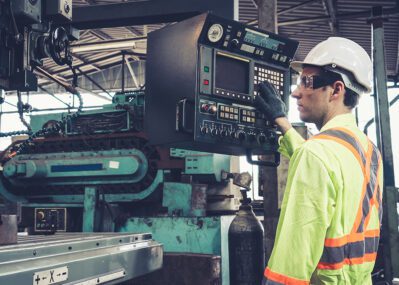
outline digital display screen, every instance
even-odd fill
[[[244,42],[245,42],[261,47],[269,49],[274,51],[281,52],[282,52],[283,48],[286,44],[282,42],[271,38],[266,34],[261,33],[253,30],[247,29],[246,28],[246,33],[244,38]]]
[[[249,61],[238,58],[228,56],[223,54],[217,53],[216,56],[216,66],[215,83],[215,87],[230,91],[236,92],[244,94],[249,94]]]

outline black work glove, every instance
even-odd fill
[[[258,94],[255,98],[255,107],[265,115],[269,119],[274,121],[277,118],[282,117],[286,117],[286,107],[284,102],[280,98],[279,92],[277,90],[274,85],[267,81],[258,84]]]

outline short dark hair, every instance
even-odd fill
[[[344,101],[344,105],[352,109],[356,107],[359,101],[359,94],[345,86]],[[341,75],[338,73],[330,71],[325,71],[325,75],[323,76],[327,76],[330,77],[333,81],[333,83],[337,81],[341,81],[344,82]]]
[[[344,101],[344,105],[350,108],[351,109],[355,108],[358,104],[360,95],[352,90],[347,88],[345,88]]]

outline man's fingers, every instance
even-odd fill
[[[274,85],[267,81],[264,81],[258,85],[258,89],[261,96],[266,100],[267,100],[267,98],[277,97],[278,96],[278,92]]]
[[[266,102],[261,96],[256,96],[255,99],[255,103],[258,109],[259,109],[264,113],[267,115],[270,115],[271,113],[271,109],[270,107]]]

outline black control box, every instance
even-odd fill
[[[34,208],[34,233],[48,233],[61,232],[65,232],[67,228],[67,208]]]
[[[290,83],[289,64],[298,48],[298,42],[242,24],[238,22],[221,18],[207,13],[150,33],[148,37],[146,71],[145,128],[152,144],[210,152],[237,155],[243,155],[250,149],[257,153],[276,152],[278,135],[275,128],[254,106],[254,98],[258,95],[256,85],[266,79],[274,84],[279,91],[283,100],[288,99]]]

